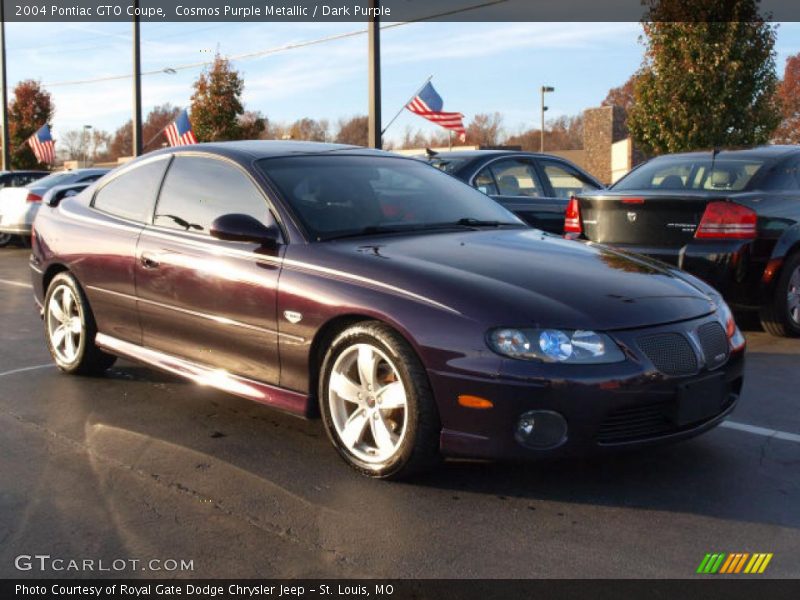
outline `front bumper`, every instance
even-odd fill
[[[757,308],[761,303],[762,278],[770,256],[770,248],[762,247],[758,241],[748,240],[695,240],[681,247],[656,247],[637,245],[615,244],[615,248],[631,253],[643,255],[677,267],[701,279],[719,291],[728,303],[737,308]]]
[[[461,457],[527,459],[585,454],[676,441],[697,435],[719,424],[735,407],[743,384],[744,350],[732,352],[723,365],[711,370],[701,363],[694,374],[679,377],[663,375],[635,346],[637,337],[646,334],[691,329],[710,320],[706,318],[682,324],[611,334],[630,357],[625,362],[607,365],[546,365],[507,360],[497,377],[468,377],[439,372],[429,373],[442,418],[441,450],[444,455]],[[521,444],[514,436],[521,416],[530,411],[548,411],[563,416],[567,429],[563,442],[548,449],[535,449]],[[724,397],[717,410],[696,420],[678,419],[681,390],[688,385],[701,385],[710,378],[718,379],[724,388]],[[477,396],[491,401],[494,408],[481,410],[464,407],[458,403],[458,395]]]

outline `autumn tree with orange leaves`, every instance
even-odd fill
[[[9,105],[8,114],[8,119],[11,159],[12,167],[16,169],[32,169],[41,167],[30,147],[26,142],[42,126],[49,123],[54,113],[54,107],[49,93],[41,87],[40,82],[33,80],[24,80],[17,84],[13,91],[13,97]]]
[[[790,144],[800,144],[800,53],[787,58],[783,79],[778,87],[778,95],[782,116],[781,123],[775,133],[774,138],[775,143]]]

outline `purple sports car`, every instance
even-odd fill
[[[395,478],[428,468],[442,457],[530,458],[634,446],[691,437],[716,425],[733,409],[741,389],[745,342],[721,296],[698,279],[658,263],[590,243],[565,240],[530,228],[488,197],[429,165],[378,151],[334,145],[282,142],[231,142],[163,150],[145,156],[114,171],[77,196],[53,200],[41,209],[35,222],[31,269],[49,348],[62,372],[102,374],[119,355],[305,417],[321,416],[333,445],[349,464],[371,477]]]

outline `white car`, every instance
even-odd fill
[[[15,188],[7,188],[0,190],[0,235],[4,234],[19,235],[26,237],[30,236],[33,222],[43,197],[51,188],[75,183],[86,183],[95,181],[107,173],[110,169],[101,169],[88,168],[54,173],[31,183],[25,187]]]

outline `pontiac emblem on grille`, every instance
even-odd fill
[[[637,217],[638,217],[637,213],[632,211],[628,211],[630,212],[627,212],[627,219],[629,223],[633,223],[637,221]]]

